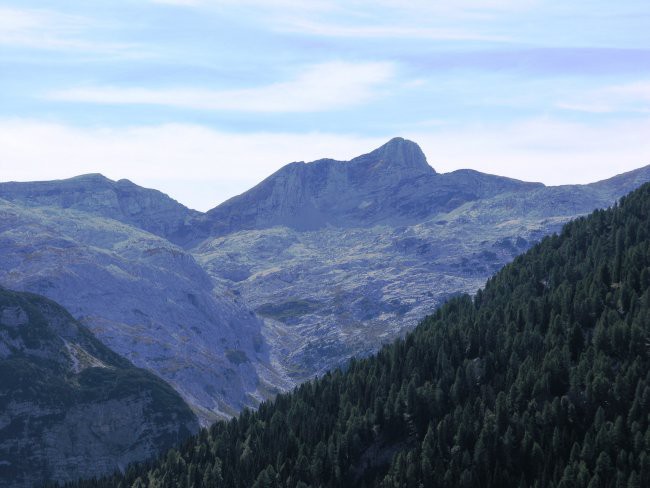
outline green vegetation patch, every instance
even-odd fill
[[[256,311],[260,316],[271,318],[286,323],[290,323],[292,319],[296,319],[302,316],[313,312],[317,310],[321,307],[321,303],[313,300],[298,299],[294,299],[278,303],[267,303],[257,308]]]

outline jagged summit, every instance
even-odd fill
[[[158,192],[158,190],[152,190],[147,188],[141,187],[130,180],[125,178],[122,178],[118,180],[114,180],[100,173],[88,173],[61,180],[55,180],[54,183],[59,183],[63,185],[70,185],[84,183],[98,185],[104,187],[114,187],[118,188],[131,187],[139,188],[146,191],[154,191]]]
[[[391,173],[405,173],[409,175],[416,175],[421,173],[428,174],[435,174],[435,171],[428,163],[425,155],[417,143],[400,137],[395,137],[385,144],[369,153],[353,159],[349,162],[356,166],[362,166],[369,170],[376,171],[378,170]]]

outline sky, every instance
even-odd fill
[[[374,149],[396,135],[411,139],[422,147],[430,163],[439,173],[464,168],[549,184],[587,183],[650,164],[650,3],[646,0],[443,0],[333,0],[70,0],[66,1],[0,0],[0,181],[48,180],[95,172],[159,189],[193,209],[206,210],[244,191],[289,162],[331,158],[346,160]]]

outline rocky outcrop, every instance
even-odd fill
[[[278,363],[297,382],[345,363],[352,355],[366,355],[408,330],[450,296],[460,292],[474,293],[493,273],[544,236],[558,230],[568,220],[609,205],[650,178],[650,166],[594,184],[550,187],[464,170],[438,175],[430,166],[415,143],[397,139],[368,154],[344,163],[330,160],[290,164],[254,188],[207,213],[207,218],[214,219],[214,235],[193,248],[193,254],[211,275],[237,294],[265,320],[264,334]]]
[[[154,375],[138,368],[108,349],[59,305],[41,296],[0,289],[0,422],[0,485],[12,488],[38,486],[47,481],[61,482],[92,477],[123,469],[130,463],[151,458],[182,441],[198,429],[197,418],[174,390]]]

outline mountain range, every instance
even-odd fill
[[[191,210],[158,191],[142,188],[127,180],[112,181],[100,175],[86,175],[62,181],[0,183],[0,286],[38,293],[59,302],[105,344],[137,365],[158,375],[176,389],[204,423],[229,416],[345,362],[352,356],[365,356],[414,327],[419,320],[454,295],[477,290],[491,274],[546,235],[559,230],[564,223],[597,208],[610,206],[621,196],[650,179],[650,166],[594,184],[551,187],[465,170],[440,175],[429,164],[417,144],[397,137],[376,150],[347,162],[327,159],[289,164],[248,191],[204,213]]]
[[[545,238],[494,275],[474,296],[458,295],[434,311],[412,331],[365,359],[352,359],[346,367],[333,370],[228,421],[220,421],[155,462],[131,467],[127,473],[69,485],[73,488],[106,488],[118,486],[176,488],[313,488],[377,487],[382,488],[532,487],[541,488],[638,488],[650,486],[650,290],[650,184],[645,184],[613,206],[566,224],[561,232]]]

